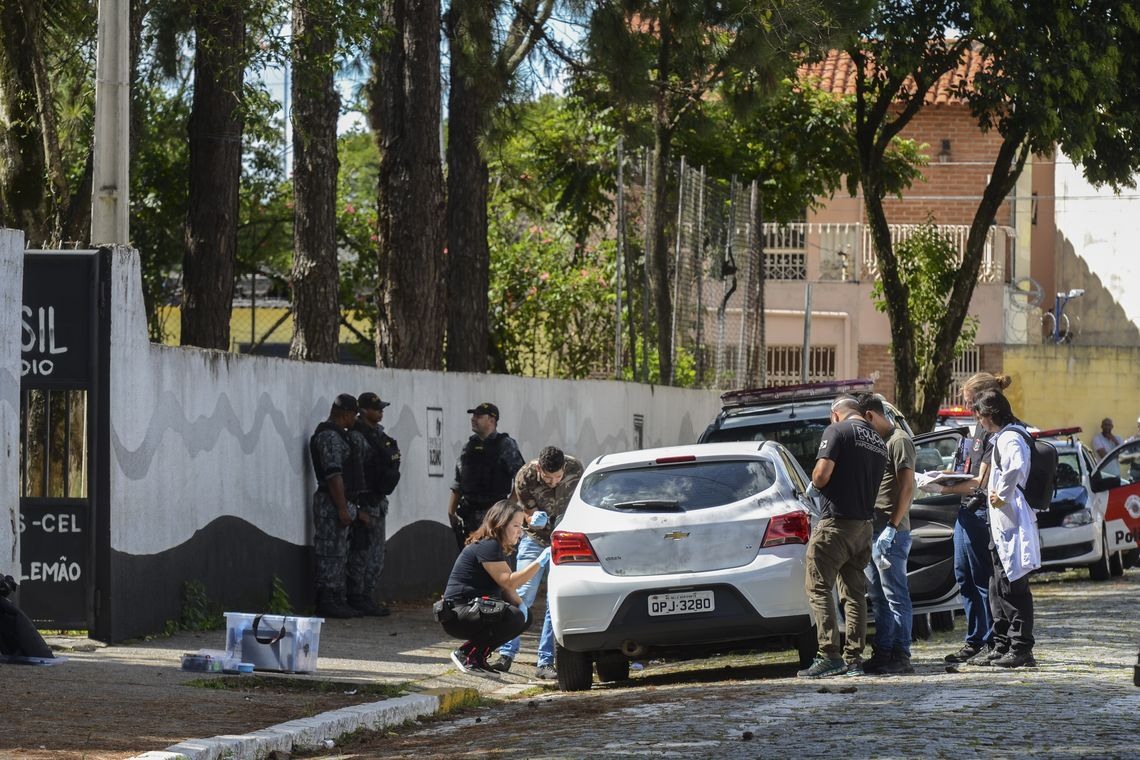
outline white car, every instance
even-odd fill
[[[1107,502],[1106,494],[1092,491],[1090,477],[1094,469],[1094,456],[1076,437],[1081,427],[1039,431],[1034,436],[1048,441],[1056,448],[1058,457],[1054,495],[1048,510],[1038,511],[1037,518],[1042,546],[1042,569],[1051,570],[1074,567],[1087,567],[1092,580],[1105,580],[1122,570],[1120,558],[1108,540],[1105,517]]]
[[[808,479],[786,448],[773,441],[689,445],[600,456],[588,466],[553,538],[548,600],[557,647],[556,663],[560,688],[570,691],[590,688],[594,663],[602,682],[628,678],[630,658],[642,658],[649,652],[684,649],[721,650],[742,647],[767,637],[791,637],[796,643],[801,663],[809,663],[816,650],[816,638],[804,586],[806,545],[810,530]]]

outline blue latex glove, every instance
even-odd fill
[[[875,541],[873,549],[878,551],[872,552],[884,557],[888,554],[898,530],[893,526],[888,524],[883,530]]]
[[[818,487],[812,481],[804,494],[810,498],[822,496],[822,493]]]
[[[550,562],[551,558],[551,551],[550,547],[546,547],[540,554],[536,559],[544,568],[548,566]]]
[[[519,609],[523,614],[524,618],[528,617],[528,606],[524,600],[517,605]]]
[[[530,527],[535,528],[541,528],[546,526],[549,521],[549,517],[547,513],[543,511],[536,511],[530,518]]]

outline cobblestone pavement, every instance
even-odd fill
[[[1009,671],[968,666],[948,667],[941,658],[961,645],[961,627],[914,646],[915,675],[893,677],[846,677],[807,681],[796,677],[788,655],[730,656],[645,669],[624,687],[596,687],[588,693],[567,695],[551,692],[483,707],[386,736],[353,737],[326,757],[616,757],[648,756],[698,758],[823,757],[837,758],[1140,758],[1140,689],[1132,684],[1140,638],[1140,569],[1131,569],[1123,577],[1099,584],[1087,580],[1087,573],[1045,574],[1034,579],[1038,667]]]

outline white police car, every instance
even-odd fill
[[[1126,461],[1123,480],[1119,474],[1119,456],[1106,458],[1099,466],[1094,465],[1095,457],[1077,438],[1081,427],[1036,431],[1033,436],[1047,440],[1056,448],[1058,456],[1054,495],[1048,510],[1037,511],[1037,518],[1042,544],[1042,570],[1087,566],[1091,579],[1102,581],[1121,574],[1127,562],[1126,552],[1136,546],[1135,536],[1128,542],[1129,528],[1124,524],[1127,511],[1123,508],[1132,480],[1127,476],[1132,466]],[[1117,491],[1123,515],[1114,517],[1111,531],[1109,526],[1108,507],[1112,490]],[[1140,525],[1140,497],[1137,497],[1137,520]],[[1112,470],[1111,474],[1105,476],[1104,469]]]

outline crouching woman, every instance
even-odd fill
[[[443,597],[434,607],[435,616],[449,636],[466,640],[450,656],[460,670],[478,675],[500,675],[487,664],[487,658],[494,649],[520,635],[530,624],[529,610],[515,590],[531,579],[550,561],[549,547],[531,564],[513,571],[506,560],[515,550],[522,534],[525,512],[519,505],[504,500],[498,502],[488,510],[480,527],[468,538],[451,571]]]
[[[974,400],[974,410],[985,431],[995,434],[988,486],[989,520],[994,571],[990,580],[989,601],[994,623],[993,632],[994,649],[981,664],[1011,668],[1037,665],[1034,656],[1034,612],[1029,580],[1030,573],[1041,566],[1041,549],[1035,514],[1022,492],[1029,476],[1031,457],[1029,435],[1016,419],[1005,396],[998,391],[984,391]]]

